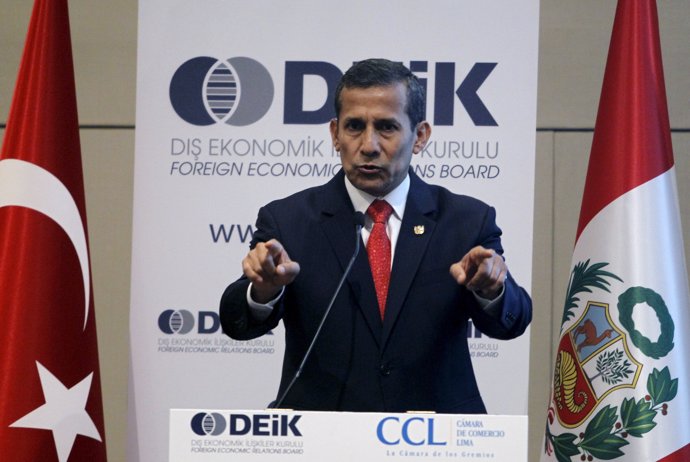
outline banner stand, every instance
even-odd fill
[[[241,264],[254,233],[258,209],[271,201],[326,182],[341,169],[341,158],[333,146],[328,125],[334,113],[331,97],[341,76],[356,60],[380,56],[406,64],[426,87],[426,116],[433,128],[430,142],[412,159],[412,169],[425,181],[481,200],[494,207],[509,270],[522,287],[531,288],[533,233],[533,213],[538,54],[539,1],[429,0],[418,15],[416,2],[405,0],[392,12],[388,1],[353,0],[345,7],[334,1],[305,0],[298,9],[288,2],[227,1],[141,0],[139,6],[130,322],[131,364],[128,461],[133,462],[167,462],[169,409],[260,409],[276,397],[285,349],[285,334],[282,322],[270,334],[243,342],[222,334],[218,312],[219,299],[226,286],[242,274]],[[489,414],[527,415],[530,331],[508,342],[488,337],[473,325],[467,332],[467,344],[482,397]],[[371,33],[353,35],[352,24]],[[381,27],[381,17],[395,27]]]

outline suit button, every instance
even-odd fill
[[[382,364],[380,367],[380,374],[383,376],[389,376],[391,372],[390,367]]]

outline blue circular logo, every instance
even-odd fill
[[[174,74],[170,83],[170,99],[174,110],[182,119],[191,124],[201,126],[223,123],[234,126],[246,126],[258,121],[266,114],[272,103],[274,94],[274,86],[270,74],[262,64],[250,58],[244,57],[234,57],[224,61],[209,57],[195,57],[183,63]]]
[[[173,309],[162,312],[158,319],[158,324],[161,331],[167,334],[171,334],[175,333],[180,334],[188,334],[193,328],[195,323],[193,314],[186,310],[171,310]]]
[[[218,413],[198,413],[191,419],[191,428],[195,434],[202,436],[212,435],[215,436],[221,435],[225,430],[227,426],[227,423],[224,417]]]

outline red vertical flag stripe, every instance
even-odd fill
[[[616,12],[598,112],[577,233],[578,238],[584,228],[598,212],[621,195],[666,171],[673,166],[673,159],[658,28],[657,10],[654,1],[621,1]]]
[[[10,461],[106,461],[106,453],[95,321],[88,256],[87,225],[67,0],[37,0],[34,6],[0,156],[0,318],[2,322],[0,345],[0,459]]]

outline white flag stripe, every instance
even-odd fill
[[[617,265],[616,272],[625,282],[626,287],[633,285],[644,285],[662,288],[669,297],[681,297],[676,300],[677,305],[688,308],[687,271],[685,261],[680,215],[676,191],[675,167],[664,174],[626,193],[601,211],[584,229],[575,247],[572,260],[573,264],[588,259],[611,262]]]

